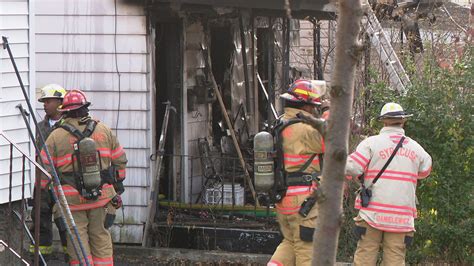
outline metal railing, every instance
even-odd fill
[[[161,174],[161,197],[155,222],[156,243],[162,247],[180,247],[172,244],[180,229],[187,228],[200,229],[199,233],[188,231],[186,238],[193,234],[208,235],[215,237],[209,242],[218,241],[218,235],[224,230],[258,231],[263,233],[278,234],[275,209],[264,202],[260,199],[261,205],[257,206],[246,180],[239,158],[225,155],[197,155],[163,154],[163,158],[169,169],[171,165],[181,165],[186,159],[190,167],[187,175],[189,186],[189,194],[180,194],[179,191],[183,191],[177,183],[184,184],[184,182],[173,180],[174,172],[169,170]],[[250,173],[253,162],[247,158],[245,161]],[[173,191],[178,191],[175,196]]]
[[[26,224],[26,216],[25,189],[29,189],[29,183],[26,183],[26,174],[29,169],[27,169],[27,164],[33,165],[45,175],[49,176],[49,173],[43,168],[32,158],[26,153],[6,135],[6,133],[0,130],[0,137],[6,141],[9,148],[9,171],[8,200],[8,208],[6,212],[6,228],[14,228],[15,226],[13,222],[15,215],[20,225],[20,235],[18,236],[11,232],[7,234],[6,243],[3,243],[14,256],[19,258],[25,265],[29,265],[28,261],[24,259],[25,247],[24,248],[25,236],[25,232],[31,242],[35,247],[35,257],[39,257],[43,263],[43,265],[47,265],[43,257],[39,251],[37,240],[39,239],[39,221],[34,226],[34,231],[38,232],[38,236],[36,238],[32,236]],[[18,210],[14,210],[12,197],[13,193],[13,176],[14,160],[16,159],[14,156],[14,151],[17,151],[21,156],[22,165],[21,168],[21,198],[19,202],[20,206]],[[12,244],[13,240],[19,237],[19,246]]]
[[[161,194],[166,194],[167,198],[177,197],[176,204],[187,205],[209,205],[210,208],[215,209],[229,208],[234,209],[242,207],[256,209],[257,206],[250,193],[248,184],[238,158],[224,155],[222,156],[207,156],[193,155],[171,154],[163,154],[164,160],[168,161],[168,165],[180,165],[184,160],[188,160],[189,166],[189,173],[186,175],[189,180],[189,189],[190,193],[183,195],[179,192],[173,195],[175,188],[172,186],[178,186],[173,181],[162,177],[163,175],[172,176],[176,174],[169,170],[165,174],[161,173],[162,178],[159,179],[167,183],[167,187],[161,190]],[[209,192],[218,192],[218,197],[209,197]],[[249,169],[253,162],[250,160],[244,160]],[[179,181],[177,183],[185,183]],[[162,204],[163,200],[159,202]]]

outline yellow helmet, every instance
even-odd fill
[[[39,102],[43,102],[44,100],[45,99],[50,98],[63,99],[65,94],[66,94],[66,90],[62,87],[60,85],[54,84],[48,84],[41,88],[41,96],[38,100]]]
[[[391,103],[386,103],[381,110],[379,117],[378,115],[378,120],[384,119],[407,118],[412,116],[412,114],[410,114],[406,113],[400,105],[396,103],[390,102]]]

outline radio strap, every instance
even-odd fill
[[[386,169],[391,162],[395,156],[397,152],[403,145],[403,141],[405,140],[405,136],[402,136],[400,140],[385,164],[376,176],[372,182],[367,188],[369,188],[373,186],[377,181]]]

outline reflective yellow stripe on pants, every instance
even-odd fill
[[[43,255],[47,255],[52,254],[53,250],[52,246],[39,246],[39,252]],[[29,250],[30,253],[34,253],[35,251],[35,247],[34,245],[30,245]]]

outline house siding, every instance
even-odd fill
[[[299,40],[299,44],[292,47],[290,54],[290,66],[295,67],[303,72],[303,76],[307,78],[312,78],[316,79],[313,72],[314,67],[313,62],[314,47],[313,46],[313,25],[311,22],[304,20],[300,20]],[[320,39],[321,61],[323,69],[323,76],[325,80],[329,82],[331,74],[334,57],[335,35],[335,21],[320,21]]]
[[[30,57],[31,45],[30,31],[32,14],[30,4],[27,0],[19,0],[10,2],[0,1],[0,35],[8,37],[7,38],[25,88],[28,94],[34,96],[34,89],[30,89],[30,86],[34,87],[34,81],[30,83],[30,78],[33,74],[33,69],[31,63],[33,59]],[[19,110],[16,106],[21,103],[26,110],[27,105],[10,59],[6,49],[0,49],[0,131],[3,131],[12,141],[16,143],[25,154],[30,155],[34,154],[34,150],[32,144],[29,140],[29,135]],[[0,137],[0,204],[9,201],[10,146],[8,142],[2,137]],[[21,199],[22,191],[21,187],[22,183],[22,155],[13,148],[12,181],[12,200],[15,201]],[[31,169],[28,162],[25,166],[26,171],[25,176],[25,197],[31,197]]]
[[[92,116],[102,121],[112,128],[126,152],[129,160],[127,167],[127,178],[124,182],[126,190],[122,197],[124,204],[123,211],[119,211],[114,225],[111,230],[114,242],[140,243],[142,238],[143,225],[146,220],[148,187],[150,183],[150,169],[149,158],[151,147],[151,124],[150,119],[151,97],[149,77],[149,55],[146,17],[143,6],[128,4],[120,0],[38,0],[36,6],[36,73],[37,90],[48,83],[58,83],[67,89],[78,88],[85,91],[91,104],[90,108]],[[42,113],[39,105],[38,112]]]

